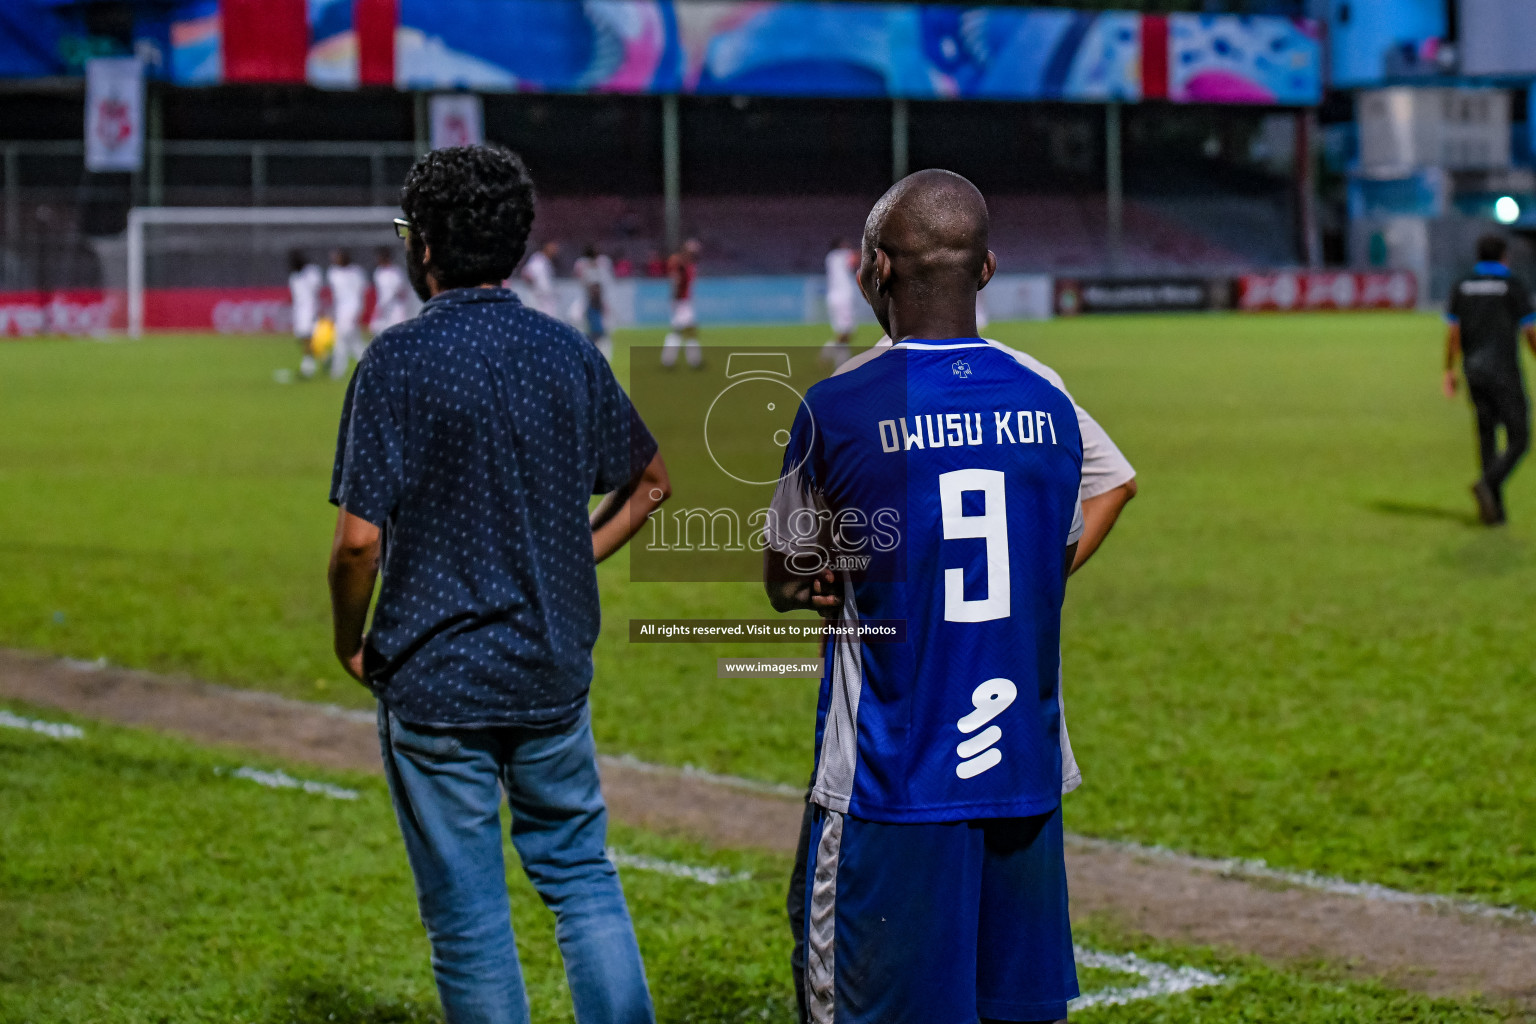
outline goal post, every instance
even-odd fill
[[[224,264],[227,274],[241,275],[243,263],[251,274],[270,282],[282,252],[292,247],[324,252],[334,247],[352,248],[396,244],[392,223],[399,214],[397,207],[135,207],[129,211],[126,234],[126,268],[125,282],[128,336],[140,339],[145,329],[146,293],[150,285],[148,267],[158,247],[150,235],[157,230],[183,229],[177,241],[161,244],[160,249],[175,248],[182,257],[207,265]],[[286,272],[275,280],[286,281]],[[211,238],[201,232],[215,232]]]

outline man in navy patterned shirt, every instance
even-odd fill
[[[579,1024],[648,1024],[654,1017],[636,941],[615,869],[605,855],[606,823],[587,703],[600,612],[594,565],[627,543],[670,490],[655,442],[599,352],[569,325],[526,307],[501,285],[523,256],[534,213],[533,185],[520,158],[504,149],[478,146],[438,150],[419,159],[406,180],[397,230],[406,241],[407,272],[425,304],[419,316],[380,333],[354,373],[343,410],[331,494],[339,512],[330,570],[336,653],[344,666],[376,695],[383,760],[432,946],[436,982],[449,1024],[521,1024],[530,1018],[510,921],[499,821],[499,793],[505,791],[512,813],[511,835],[524,869],[557,919],[556,932]],[[383,578],[370,630],[363,632],[379,569]],[[607,495],[589,518],[590,495]]]

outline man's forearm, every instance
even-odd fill
[[[659,452],[651,461],[638,479],[620,491],[606,496],[591,515],[594,556],[596,562],[601,562],[623,547],[643,526],[650,514],[671,495],[670,480]]]
[[[1459,326],[1455,324],[1448,325],[1446,336],[1444,358],[1444,371],[1449,372],[1454,370],[1460,350],[1460,337]]]
[[[336,654],[345,663],[350,663],[361,649],[368,611],[378,574],[383,535],[378,527],[348,512],[344,508],[339,511],[328,570],[328,578],[333,614],[333,641]]]
[[[350,657],[361,649],[368,611],[377,576],[377,558],[338,556],[332,558],[329,573],[335,652],[341,657]]]
[[[1070,571],[1075,572],[1085,564],[1102,543],[1114,526],[1123,508],[1137,494],[1137,483],[1134,477],[1125,483],[1111,490],[1084,500],[1083,505],[1084,529],[1078,543]]]

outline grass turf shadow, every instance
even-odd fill
[[[1365,507],[1370,511],[1398,516],[1449,521],[1470,527],[1478,527],[1482,525],[1474,512],[1427,505],[1422,505],[1385,500],[1378,500],[1365,503]]]
[[[300,978],[288,982],[276,992],[271,1006],[261,1018],[262,1024],[394,1024],[442,1024],[443,1017],[435,995],[424,1001],[388,998],[338,980],[314,978]]]

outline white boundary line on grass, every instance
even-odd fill
[[[1107,988],[1086,993],[1070,1001],[1069,1008],[1075,1012],[1098,1006],[1118,1006],[1141,1000],[1167,997],[1197,989],[1217,986],[1227,982],[1224,976],[1186,966],[1177,967],[1144,959],[1134,954],[1113,954],[1073,946],[1077,967],[1105,969],[1139,976],[1147,980],[1142,984]]]
[[[232,771],[216,767],[215,773],[250,781],[265,787],[275,789],[296,789],[312,795],[319,795],[333,799],[350,801],[359,799],[360,795],[358,791],[323,782],[297,779],[279,770],[263,770],[248,766],[243,766]]]
[[[1433,893],[1417,893],[1370,882],[1358,882],[1308,871],[1290,871],[1272,867],[1260,859],[1199,857],[1160,846],[1121,840],[1109,840],[1067,833],[1066,844],[1080,848],[1131,854],[1184,866],[1191,869],[1231,877],[1271,881],[1320,892],[1378,902],[1460,913],[1473,916],[1536,925],[1536,911]],[[793,786],[713,773],[686,764],[682,768],[643,761],[630,754],[599,756],[600,763],[645,773],[688,777],[746,791],[796,798],[803,797],[804,791]]]
[[[709,886],[749,881],[753,878],[750,873],[733,871],[722,867],[704,867],[626,852],[610,846],[605,851],[608,858],[616,867],[655,872],[692,881]]]
[[[1431,893],[1417,893],[1368,882],[1355,882],[1310,871],[1289,871],[1272,867],[1260,859],[1231,858],[1227,859],[1208,858],[1182,853],[1165,847],[1070,834],[1065,838],[1068,845],[1087,849],[1131,854],[1229,877],[1272,881],[1320,892],[1378,902],[1456,912],[1474,916],[1536,925],[1536,911]]]
[[[22,717],[0,708],[0,727],[4,727],[36,733],[56,740],[77,739],[85,738],[84,730],[72,724],[47,721]]]
[[[732,775],[718,774],[686,763],[680,767],[642,761],[631,754],[616,755],[598,755],[599,766],[610,766],[646,774],[678,776],[739,790],[792,798],[803,798],[806,790],[785,784],[771,783]]]
[[[1477,917],[1536,925],[1536,911],[1432,893],[1416,893],[1369,882],[1358,882],[1308,871],[1291,871],[1275,868],[1260,859],[1199,857],[1161,846],[1067,834],[1066,843],[1080,848],[1125,853],[1176,864],[1195,870],[1237,878],[1260,879],[1325,893],[1377,902],[1455,912]],[[801,798],[805,792],[798,787],[708,771],[687,763],[679,767],[643,761],[631,754],[599,755],[598,763],[649,774],[680,776],[735,789],[789,798]],[[376,712],[290,698],[259,691],[220,686],[208,687],[246,701],[309,709],[359,724],[375,724]],[[94,661],[62,659],[65,665],[80,672],[98,671],[110,665],[104,657]],[[38,723],[67,731],[77,727],[53,723]],[[80,738],[67,732],[54,738]]]

